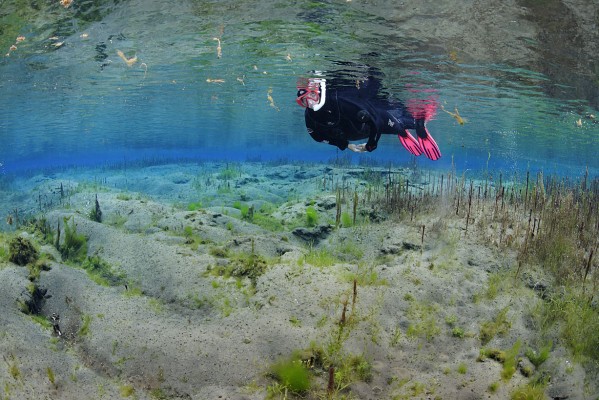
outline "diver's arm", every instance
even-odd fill
[[[362,146],[365,151],[372,152],[377,148],[378,142],[381,136],[381,132],[377,127],[370,113],[365,110],[361,110],[357,115],[358,120],[362,123],[360,130],[368,134],[368,141]]]

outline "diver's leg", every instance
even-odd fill
[[[387,110],[387,122],[386,122],[389,131],[392,131],[397,134],[400,142],[404,147],[408,151],[413,155],[418,156],[422,154],[422,150],[418,142],[410,133],[404,126],[399,117],[399,111],[395,110]]]

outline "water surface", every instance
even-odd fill
[[[3,53],[0,63],[0,161],[3,173],[66,165],[106,165],[141,159],[296,160],[326,161],[340,157],[402,165],[413,161],[394,136],[384,136],[375,154],[355,156],[315,142],[305,132],[302,111],[294,102],[296,79],[317,70],[330,77],[353,73],[346,63],[367,65],[381,70],[385,94],[403,100],[432,95],[449,111],[457,110],[468,122],[462,125],[441,109],[428,125],[445,155],[437,164],[420,157],[417,162],[424,166],[481,170],[541,170],[579,176],[587,166],[596,175],[599,164],[596,153],[599,148],[599,63],[598,7],[595,1],[524,0],[503,2],[483,1],[280,1],[276,2],[206,1],[75,1],[68,9],[56,3],[13,1],[2,2],[0,47]],[[117,50],[138,61],[129,66],[117,55]]]

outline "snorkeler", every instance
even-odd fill
[[[373,77],[369,77],[362,81],[358,80],[355,85],[329,89],[325,78],[311,78],[298,81],[296,102],[305,109],[305,121],[308,132],[314,140],[336,146],[343,151],[347,148],[355,152],[371,152],[376,150],[381,134],[396,134],[401,143],[411,154],[418,156],[423,153],[432,160],[438,160],[441,156],[440,149],[426,128],[425,123],[434,113],[435,103],[412,101],[415,106],[406,108],[401,102],[378,98],[379,80]],[[367,143],[355,144],[349,142],[366,139]],[[416,132],[417,140],[408,130],[413,128]]]

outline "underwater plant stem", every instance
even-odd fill
[[[352,308],[351,312],[352,316],[354,314],[354,310],[357,297],[357,280],[358,279],[354,278],[353,283],[353,291],[352,304]]]
[[[328,378],[327,393],[329,397],[332,396],[332,395],[334,391],[334,374],[335,370],[334,366],[330,366],[328,372]]]
[[[469,194],[468,208],[466,222],[465,235],[467,235],[468,227],[470,218],[471,206],[472,202],[473,186],[472,180],[471,179]],[[423,232],[424,234],[424,230],[423,228]]]
[[[591,249],[587,263],[584,276],[583,279],[583,294],[584,292],[586,279],[590,271],[592,264],[593,256],[595,252],[599,246],[599,242],[598,242],[594,249]]]

